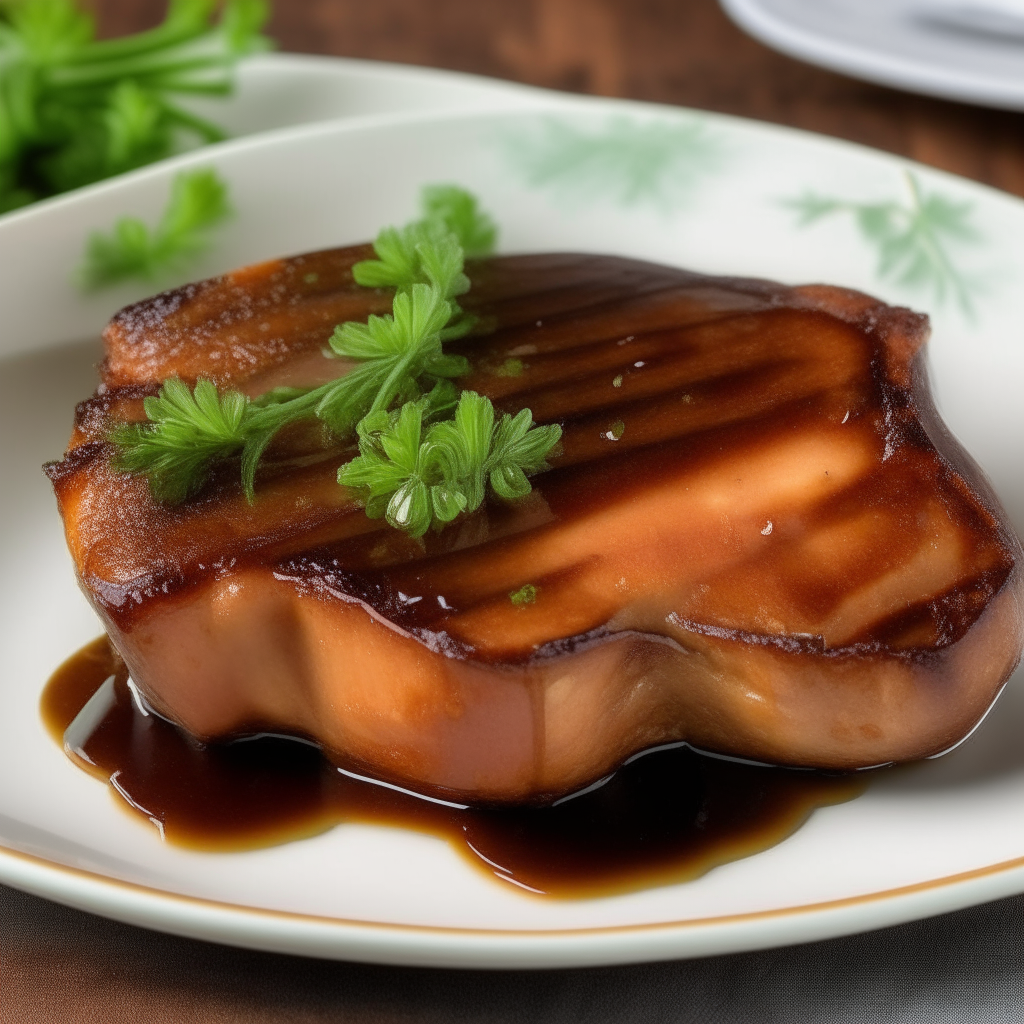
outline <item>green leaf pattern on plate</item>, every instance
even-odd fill
[[[595,129],[585,129],[569,120],[552,117],[542,118],[531,131],[511,133],[504,138],[507,159],[528,187],[549,188],[560,200],[574,204],[607,200],[622,207],[652,207],[661,212],[670,212],[687,199],[696,184],[721,166],[724,154],[717,138],[697,118],[643,119],[614,116]]]
[[[973,224],[973,203],[955,200],[936,192],[924,192],[915,176],[906,171],[909,201],[852,202],[807,191],[799,197],[784,201],[784,205],[798,212],[798,226],[804,227],[833,215],[847,213],[852,215],[862,236],[877,252],[876,276],[914,293],[929,292],[939,306],[952,299],[969,318],[974,315],[973,298],[980,289],[980,282],[963,271],[955,258],[963,249],[981,242],[983,237]]]

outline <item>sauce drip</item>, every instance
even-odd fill
[[[715,866],[764,850],[795,832],[816,808],[851,800],[866,788],[865,777],[755,766],[708,756],[683,746],[653,751],[632,760],[603,785],[549,807],[490,809],[447,806],[344,774],[309,743],[272,735],[204,746],[135,700],[123,665],[102,636],[74,655],[58,669],[44,690],[40,706],[46,727],[77,765],[111,786],[123,804],[152,823],[165,841],[194,849],[224,851],[257,848],[312,836],[348,821],[414,829],[445,838],[473,864],[503,880],[547,895],[570,898],[604,895],[694,879]]]

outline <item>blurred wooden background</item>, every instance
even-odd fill
[[[1024,114],[989,110],[919,97],[865,84],[785,58],[747,37],[726,18],[714,0],[277,0],[270,32],[284,50],[378,59],[460,70],[560,89],[690,106],[766,120],[817,131],[896,152],[1024,196]],[[160,20],[166,0],[90,0],[105,35],[136,31]]]

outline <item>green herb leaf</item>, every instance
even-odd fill
[[[557,425],[534,427],[529,409],[512,417],[506,414],[497,423],[490,400],[474,392],[462,392],[453,420],[435,423],[424,431],[424,408],[420,402],[408,402],[385,422],[367,417],[358,431],[360,455],[339,470],[338,482],[359,491],[371,518],[385,517],[389,524],[419,538],[432,527],[440,528],[462,512],[473,512],[483,504],[487,480],[498,497],[508,500],[520,498],[532,490],[527,475],[548,467],[544,461],[559,439],[562,431]]]
[[[377,259],[362,261],[353,266],[353,276],[359,284],[369,287],[391,287],[406,289],[417,283],[429,283],[439,288],[445,298],[452,299],[468,290],[469,282],[462,271],[464,258],[488,255],[493,249],[498,231],[491,218],[479,210],[475,196],[455,186],[428,186],[423,192],[424,218],[399,229],[389,227],[381,230],[373,244]]]
[[[526,368],[526,365],[518,358],[511,357],[504,360],[499,366],[495,367],[492,371],[495,376],[511,378],[521,376]]]
[[[524,496],[532,489],[526,476],[548,469],[546,459],[561,438],[561,428],[556,425],[533,427],[531,410],[523,409],[514,417],[505,415],[496,427],[485,469],[491,486],[497,495],[509,501]]]
[[[337,327],[329,342],[332,351],[337,355],[363,360],[362,364],[330,386],[315,413],[339,434],[348,433],[366,414],[388,409],[396,399],[407,401],[418,397],[422,390],[420,378],[451,378],[466,374],[470,366],[464,357],[445,354],[441,348],[454,304],[445,299],[438,288],[417,283],[406,292],[399,292],[395,297],[392,314],[381,316],[371,315],[366,324],[349,322]]]
[[[425,533],[431,524],[433,515],[430,488],[425,479],[428,473],[421,450],[422,410],[415,402],[405,404],[395,420],[382,429],[360,433],[360,455],[338,471],[339,482],[360,490],[366,503],[367,513],[372,519],[385,516],[390,524],[417,537]]]
[[[159,501],[175,505],[196,493],[206,481],[211,463],[241,452],[246,440],[247,398],[234,390],[219,395],[213,384],[205,380],[198,381],[193,393],[179,378],[171,378],[164,383],[158,396],[145,398],[144,405],[149,424],[123,424],[113,431],[111,438],[119,450],[115,465],[119,470],[135,474],[143,473],[148,477],[152,494]]]
[[[423,199],[426,220],[444,227],[447,232],[454,234],[467,258],[477,258],[489,255],[494,251],[497,239],[497,226],[489,215],[480,209],[476,197],[467,191],[454,185],[435,185],[424,188]]]
[[[165,503],[176,503],[194,494],[206,483],[212,463],[241,454],[241,479],[246,496],[253,501],[256,469],[267,446],[282,426],[315,416],[340,437],[352,433],[361,420],[385,414],[396,404],[417,401],[427,419],[451,413],[458,399],[449,379],[463,375],[470,367],[465,357],[446,354],[441,345],[450,338],[465,332],[465,318],[448,294],[469,287],[462,270],[461,250],[451,234],[436,236],[423,247],[421,259],[429,283],[414,283],[394,296],[393,314],[369,317],[368,322],[340,324],[330,340],[332,353],[359,361],[349,372],[314,389],[279,389],[246,404],[244,414],[229,442],[219,424],[202,414],[197,401],[185,401],[180,392],[185,385],[168,383],[175,416],[168,418],[162,406],[154,406],[149,423],[112,435],[122,451],[120,465],[127,471],[150,477],[154,494]],[[152,237],[143,223],[127,218],[118,223],[115,239],[94,238],[95,272],[150,267],[159,239],[188,240],[190,233],[217,205],[201,187],[196,195],[186,190],[169,209]],[[200,381],[204,392],[213,385]]]
[[[539,590],[534,584],[527,583],[515,591],[509,592],[509,598],[513,604],[520,607],[525,605],[535,603]]]
[[[76,54],[93,39],[95,29],[93,19],[88,13],[78,10],[70,0],[38,0],[30,2],[4,4],[3,12],[7,24],[0,23],[4,30],[0,38],[12,50],[18,45],[30,59],[42,65],[56,65]]]
[[[229,216],[230,208],[227,199],[227,186],[211,168],[180,173],[173,179],[170,198],[159,223],[152,231],[139,218],[127,217],[119,219],[110,234],[94,233],[89,237],[84,261],[79,273],[82,286],[93,291],[134,277],[152,281],[206,249],[208,232]]]

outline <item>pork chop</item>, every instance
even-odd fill
[[[934,755],[957,743],[982,717],[1019,660],[1022,644],[1021,546],[980,471],[940,422],[930,399],[923,353],[927,318],[845,289],[709,277],[622,258],[566,254],[493,258],[468,264],[472,287],[463,304],[480,316],[484,331],[451,347],[469,357],[474,371],[459,383],[491,398],[500,411],[531,409],[536,422],[562,424],[562,449],[519,504],[492,504],[419,541],[368,517],[335,475],[356,449],[313,428],[279,437],[258,479],[254,505],[242,496],[236,467],[226,467],[197,498],[173,509],[154,503],[145,480],[116,472],[107,435],[114,422],[142,419],[141,399],[168,377],[205,378],[257,395],[276,385],[316,385],[340,372],[320,351],[336,323],[390,309],[391,294],[354,285],[349,268],[371,250],[356,246],[262,264],[128,306],[108,325],[101,388],[79,407],[69,451],[49,468],[79,579],[139,687],[154,707],[203,741],[268,730],[313,738],[342,766],[422,791],[477,803],[544,802],[594,782],[640,750],[673,741],[760,762],[847,770]]]

